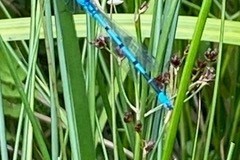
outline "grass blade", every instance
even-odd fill
[[[79,54],[80,52],[76,35],[72,14],[66,10],[64,0],[55,0],[54,2],[57,33],[58,47],[59,58],[61,74],[63,85],[64,98],[67,114],[69,128],[69,132],[71,148],[73,159],[95,159],[95,149],[94,144],[93,133],[91,125],[90,112],[87,100],[85,82],[82,69],[81,59]]]
[[[0,81],[0,133],[1,133],[0,137],[1,155],[2,159],[6,159],[7,160],[8,158],[7,146],[6,137],[5,132],[6,134],[5,125],[4,117],[3,106],[2,90],[2,85]]]
[[[49,160],[50,160],[50,158],[46,145],[44,141],[42,132],[41,131],[39,122],[34,115],[31,109],[26,95],[22,86],[22,84],[17,74],[15,74],[15,70],[16,70],[12,65],[13,63],[9,53],[8,50],[7,50],[2,38],[0,36],[0,51],[4,54],[4,58],[6,59],[9,69],[13,78],[19,93],[20,94],[24,105],[23,105],[25,110],[32,125],[34,135],[39,147],[41,152],[44,159]]]
[[[162,160],[166,160],[170,159],[177,130],[177,128],[181,113],[183,106],[183,104],[188,87],[189,81],[191,75],[191,71],[193,67],[197,53],[198,48],[201,38],[206,21],[207,17],[211,4],[212,0],[204,0],[202,4],[202,6],[196,26],[195,30],[189,51],[189,52],[183,71],[182,77],[180,82],[179,93],[178,93],[174,107],[172,118],[171,120],[166,139],[164,152]]]
[[[206,160],[208,159],[208,155],[210,146],[210,143],[212,135],[214,122],[216,112],[215,114],[215,112],[217,105],[217,100],[219,93],[219,89],[221,74],[222,59],[223,47],[223,43],[225,20],[225,12],[226,2],[227,1],[223,0],[222,8],[221,25],[220,31],[219,48],[219,53],[217,63],[216,78],[214,88],[213,98],[212,100],[210,120],[209,123],[207,136],[205,149],[204,154],[204,160]]]
[[[45,9],[44,29],[45,35],[45,42],[48,62],[49,74],[50,97],[51,115],[51,156],[52,159],[57,159],[59,156],[59,138],[61,141],[60,140],[61,147],[63,143],[62,136],[61,139],[57,135],[62,135],[61,131],[58,131],[58,123],[59,119],[57,118],[60,114],[58,110],[60,107],[58,106],[59,102],[58,97],[56,71],[55,61],[54,54],[54,43],[52,26],[52,20],[51,5],[49,0],[47,0],[44,7]],[[63,146],[61,150],[65,153]],[[61,132],[60,133],[60,134],[57,133]]]

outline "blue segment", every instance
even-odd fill
[[[138,62],[135,66],[136,69],[143,74],[147,73],[146,72],[142,65],[139,63]]]
[[[89,0],[76,0],[78,4],[82,5],[80,6],[87,5],[85,4],[91,1]]]
[[[171,109],[172,109],[172,105],[170,101],[166,95],[165,95],[163,91],[162,91],[158,93],[157,97],[159,102],[165,106],[166,108]]]
[[[123,46],[122,49],[121,49],[124,54],[128,59],[130,61],[133,63],[133,62],[137,61],[137,60],[134,55],[132,55],[128,48],[125,46]],[[145,72],[140,72],[143,73]]]
[[[147,72],[144,66],[144,63],[141,63],[138,58],[138,54],[143,52],[142,48],[136,43],[132,40],[132,38],[118,28],[101,12],[100,11],[90,0],[77,0],[77,4],[78,2],[86,11],[88,13],[104,28],[111,38],[112,40],[127,58],[134,66],[138,72],[140,72],[147,81],[150,86],[156,91],[158,101],[163,104],[166,108],[171,109],[172,109],[172,105],[171,102],[167,96],[165,95],[163,91],[159,89],[155,82],[150,76]],[[145,60],[152,62],[151,61],[151,57],[150,57],[146,55]],[[122,33],[126,35],[127,36],[123,37],[121,35]],[[127,37],[128,39],[127,41],[125,37]]]

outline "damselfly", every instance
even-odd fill
[[[98,9],[98,7],[89,0],[77,0],[77,3],[79,3],[89,15],[90,15],[98,22],[100,26],[104,28],[116,46],[121,52],[134,66],[137,71],[141,73],[143,77],[147,80],[148,84],[156,91],[158,100],[161,103],[168,109],[172,109],[172,105],[170,100],[163,90],[161,90],[157,85],[155,79],[151,78],[151,77],[146,70],[143,63],[141,63],[138,59],[138,52],[142,52],[136,43],[134,43],[133,39],[126,38],[131,36],[121,36],[121,30],[117,28],[105,14]]]

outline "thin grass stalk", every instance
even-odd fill
[[[111,86],[110,84],[111,89],[110,100],[110,104],[112,111],[112,128],[113,142],[114,146],[113,150],[114,154],[114,159],[117,160],[119,159],[118,147],[119,147],[117,143],[117,125],[116,116],[117,112],[116,114],[117,109],[116,111],[115,100],[115,83],[114,78],[115,80],[114,71],[114,66],[115,60],[112,54],[110,56],[110,76]]]
[[[180,119],[181,126],[179,128],[181,129],[179,129],[181,133],[180,134],[181,139],[180,140],[180,144],[182,149],[181,152],[181,158],[186,159],[189,155],[190,152],[191,154],[191,150],[187,147],[185,146],[189,146],[189,142],[188,139],[190,138],[192,141],[194,138],[194,136],[195,130],[194,130],[191,122],[192,118],[191,116],[192,110],[191,106],[187,103],[186,102],[186,107],[185,105],[183,112],[181,116],[181,121]],[[194,99],[196,106],[201,107],[201,98],[200,96],[195,94]],[[192,143],[191,143],[191,144],[195,145]],[[184,100],[186,101],[186,99]],[[186,129],[187,128],[189,129]]]
[[[158,55],[157,51],[158,45],[157,47],[160,38],[160,34],[162,27],[163,1],[161,0],[155,0],[155,4],[156,4],[153,11],[153,16],[151,30],[150,42],[149,46],[150,45],[149,49],[152,55],[156,57],[157,53]],[[157,136],[159,129],[159,124],[161,121],[159,118],[161,114],[161,112],[156,112],[151,118],[148,125],[151,126],[151,130],[150,129],[148,130],[152,132],[149,138],[149,139],[154,140],[158,139],[157,138]],[[155,103],[153,103],[152,106],[153,109],[155,107]],[[162,142],[158,143],[159,144]]]
[[[232,160],[232,157],[235,146],[235,145],[236,144],[231,142],[228,153],[227,159],[225,160]]]
[[[179,12],[181,4],[181,0],[179,0],[176,6],[174,15],[173,16],[172,24],[169,32],[168,38],[168,42],[166,47],[166,51],[164,59],[163,70],[161,71],[165,72],[168,71],[168,67],[170,59],[172,54],[174,41],[176,36],[177,25],[179,21],[178,22],[179,18]],[[171,91],[170,94],[172,94]]]
[[[60,133],[60,138],[64,137],[63,138],[63,141],[61,138],[61,140],[63,143],[61,145],[60,155],[59,158],[62,159],[66,160],[67,158],[67,152],[66,154],[67,150],[66,152],[67,148],[67,144],[69,139],[69,129],[66,129],[65,133],[64,135],[62,130]]]
[[[195,160],[196,155],[197,143],[198,145],[197,141],[198,143],[199,130],[200,126],[201,114],[201,101],[199,100],[201,100],[199,97],[198,110],[197,127],[195,132],[195,136],[193,145],[192,154],[192,158],[190,159]]]
[[[162,148],[159,147],[162,147],[162,139],[165,127],[166,127],[166,123],[164,119],[162,118],[160,123],[162,126],[161,125],[161,130],[159,130],[159,136],[158,136],[155,144],[152,150],[150,155],[148,155],[149,160],[154,160],[159,158],[162,154]],[[166,113],[162,112],[160,113],[163,115]]]
[[[164,11],[166,15],[165,16],[164,20],[165,20],[163,25],[162,28],[162,33],[158,42],[158,46],[157,51],[158,54],[156,54],[156,66],[153,74],[154,76],[158,75],[159,71],[162,71],[162,65],[163,65],[162,61],[164,60],[165,52],[164,52],[166,48],[167,44],[168,38],[167,38],[171,28],[171,26],[175,13],[178,3],[179,0],[172,0],[174,1],[165,2],[170,4],[166,6],[169,7],[164,10]]]
[[[46,94],[50,93],[49,92],[47,87],[44,87],[48,85],[47,84],[44,79],[42,74],[38,66],[37,67],[37,72],[38,76],[36,76],[37,86],[37,88],[43,96],[47,99],[46,96],[47,98]],[[22,59],[22,61],[18,59],[20,58],[16,55],[15,54],[13,55],[15,59],[16,59],[18,63],[22,68],[23,69],[25,69],[28,64],[27,63],[25,60],[24,56],[22,54],[21,52],[21,55],[20,55]],[[5,6],[0,1],[0,6],[3,11],[5,15],[8,19],[12,19],[12,18]],[[24,40],[20,40],[23,47],[28,54],[29,54],[29,49],[25,41]],[[7,45],[9,49],[12,49],[8,44]],[[24,65],[25,63],[25,67]]]
[[[135,24],[135,26],[137,38],[138,42],[140,43],[142,42],[141,27],[141,17],[139,11],[140,6],[141,4],[140,5],[141,1],[139,0],[135,0],[135,10],[134,15],[135,13],[135,20],[134,18]]]
[[[146,106],[147,92],[147,84],[145,81],[141,81],[141,88],[140,90],[138,86],[138,89],[134,91],[136,91],[136,98],[138,101],[139,97],[141,98],[139,102],[141,103],[136,103],[136,107],[137,111],[136,116],[136,123],[141,123],[142,127],[144,127],[144,114]],[[142,36],[141,31],[142,33],[141,26],[141,15],[139,12],[140,7],[141,5],[141,1],[139,0],[135,0],[135,13],[134,11],[135,16],[134,21],[135,21],[135,25],[137,40],[137,41],[140,45],[142,42]],[[134,154],[134,158],[135,160],[139,160],[142,159],[142,143],[143,133],[138,133],[140,132],[135,131],[135,143]],[[140,84],[139,79],[140,81],[140,75],[138,75],[138,82],[133,84]],[[139,96],[140,95],[142,96]]]
[[[108,95],[108,92],[106,86],[105,88],[105,83],[103,79],[101,78],[96,79],[98,80],[99,92],[102,98],[104,106],[104,108],[106,112],[108,122],[110,127],[113,133],[113,125],[112,122],[113,124],[112,116],[113,118],[112,113],[111,104],[110,95],[109,98],[105,95]],[[126,160],[126,156],[123,151],[123,146],[118,132],[116,132],[117,136],[116,134],[118,148],[116,149],[118,149],[119,157],[120,160]],[[104,74],[102,72],[98,66],[97,68],[97,77],[103,77]]]
[[[27,75],[26,87],[25,90],[28,95],[31,107],[33,109],[34,98],[34,94],[35,76],[35,66],[37,53],[38,41],[38,37],[40,29],[39,21],[40,22],[41,22],[41,18],[43,14],[43,12],[39,12],[40,10],[39,4],[36,13],[40,13],[41,14],[34,15],[33,23],[31,33],[33,33],[30,39],[30,53],[34,53],[32,54],[30,54],[29,63],[29,71]],[[32,148],[32,127],[28,121],[29,120],[25,119],[25,128],[24,132],[25,138],[23,138],[23,145],[22,158],[25,159],[31,159],[32,157],[32,152],[28,149],[31,148]],[[37,24],[36,28],[34,28],[35,26],[34,24]],[[34,11],[31,13],[35,13],[35,9]],[[35,18],[36,16],[36,20],[35,22]],[[35,6],[37,5],[32,5]]]
[[[182,0],[182,3],[186,5],[186,6],[190,6],[189,7],[198,11],[202,10],[201,9],[201,7],[193,3],[188,1],[189,0]],[[216,16],[210,13],[209,12],[209,17],[214,18],[216,18]]]
[[[35,76],[35,70],[37,54],[38,41],[39,29],[37,29],[39,24],[39,18],[41,17],[39,14],[40,9],[39,6],[35,0],[30,1],[32,5],[31,9],[30,36],[29,55],[29,65],[27,77],[29,83],[26,83],[27,90],[26,94],[27,94],[31,109],[34,110],[34,96]],[[33,129],[28,118],[26,116],[24,124],[23,140],[22,155],[21,159],[27,160],[32,158],[32,148],[33,142],[32,144],[33,138]]]
[[[142,77],[140,77],[136,80],[138,80],[137,85],[138,83],[141,87],[141,90],[140,88],[136,90],[139,96],[135,97],[138,99],[140,98],[140,103],[137,103],[136,107],[138,107],[137,110],[136,117],[139,117],[136,119],[136,123],[141,123],[143,129],[145,125],[145,120],[144,116],[145,110],[147,106],[146,102],[148,95],[148,86],[145,80],[140,81]],[[142,140],[145,139],[145,132],[142,128],[140,132],[135,131],[135,144],[134,155],[134,159],[142,159],[144,155],[142,154],[144,153],[142,147]],[[135,0],[135,20],[134,18],[135,24],[136,34],[138,43],[140,44],[142,43],[142,39],[141,18],[141,14],[139,10],[140,10],[141,6],[141,1],[137,0],[136,2]]]
[[[135,144],[134,155],[134,159],[138,160],[143,159],[140,157],[142,157],[141,153],[142,155],[142,149],[141,151],[142,147],[141,149],[142,145],[141,147],[142,142],[142,138],[140,134],[137,132],[135,132]]]
[[[15,69],[12,65],[12,60],[3,41],[1,37],[0,38],[0,47],[5,58],[12,76],[16,85],[16,87],[22,99],[24,108],[33,127],[34,135],[37,143],[44,159],[49,160],[50,160],[50,157],[45,143],[43,138],[39,121],[36,118],[33,113],[31,109],[26,95],[22,86],[22,84],[17,74],[15,74]]]
[[[88,52],[87,59],[87,73],[86,71],[87,77],[87,85],[88,103],[90,111],[90,116],[92,125],[92,129],[94,132],[95,128],[95,106],[96,105],[95,102],[96,102],[95,97],[96,89],[95,85],[96,71],[96,59],[95,61],[96,53],[96,49],[92,44],[88,43],[87,44],[87,48]],[[93,41],[96,37],[95,27],[96,27],[94,20],[88,15],[86,15],[86,19],[87,35],[87,42],[89,42]]]
[[[138,72],[137,74],[135,73],[136,71],[132,66],[130,70],[131,71],[132,71],[134,86],[135,104],[135,113],[136,117],[135,120],[135,124],[136,126],[139,122],[142,126],[144,122],[144,120],[142,114],[143,109],[144,111],[145,105],[144,108],[141,108],[141,104],[140,102],[141,100],[139,99],[140,95],[140,75]],[[141,159],[141,156],[142,152],[140,146],[141,148],[142,132],[141,130],[139,134],[139,132],[135,131],[135,142],[134,155],[134,159]]]
[[[219,89],[221,74],[222,59],[223,45],[224,32],[225,20],[225,12],[226,2],[227,1],[223,0],[222,3],[221,21],[220,33],[219,42],[219,49],[218,47],[219,53],[218,57],[217,62],[216,79],[215,80],[214,91],[212,100],[211,111],[210,119],[207,132],[207,136],[205,148],[204,153],[204,160],[207,160],[209,155],[208,153],[209,153],[210,144],[212,135],[214,122],[215,116],[215,112],[217,105],[217,101],[218,97]]]
[[[3,108],[4,108],[3,104],[2,91],[2,84],[0,81],[0,134],[1,132],[0,139],[1,153],[1,157],[2,159],[6,159],[7,160],[8,158],[7,144],[6,139],[6,134],[5,134],[6,132],[5,127],[4,112]],[[1,80],[1,76],[0,78]]]
[[[21,133],[23,124],[24,116],[25,116],[24,112],[25,114],[24,109],[24,103],[23,105],[22,103],[21,108],[19,115],[18,123],[17,128],[16,139],[14,147],[13,160],[17,160],[18,156],[17,158],[19,151],[19,146],[21,137]]]
[[[80,156],[79,140],[76,127],[76,120],[73,108],[71,93],[70,84],[68,84],[68,76],[67,72],[66,59],[64,55],[64,45],[62,41],[63,39],[63,35],[62,31],[60,18],[61,18],[59,11],[63,8],[63,1],[53,1],[54,5],[54,10],[56,25],[57,34],[58,40],[57,38],[59,56],[60,66],[62,77],[64,92],[64,96],[66,109],[68,122],[69,131],[70,143],[72,154],[72,158],[75,159],[80,159],[81,155]]]
[[[151,55],[156,56],[157,54],[157,47],[160,35],[160,32],[162,28],[162,19],[163,5],[163,1],[161,0],[153,0],[155,1],[150,1],[151,5],[154,7],[153,9],[151,25],[150,36],[150,40],[148,50]],[[159,128],[155,126],[159,126],[158,122],[162,123],[161,122],[155,119],[156,115],[156,113],[154,114],[152,114],[147,121],[146,125],[147,127],[145,136],[147,140],[148,139],[155,140],[156,138],[156,134],[158,129]],[[152,103],[151,107],[152,109],[155,108],[155,103]],[[152,152],[151,157],[153,157],[154,152]],[[157,144],[159,144],[158,142]]]
[[[11,18],[11,16],[6,8],[2,2],[3,1],[0,1],[0,5],[1,9],[5,15],[6,17]]]
[[[117,112],[116,108],[115,99],[116,98],[115,96],[116,90],[115,85],[115,72],[114,74],[116,60],[113,54],[111,54],[110,57],[110,90],[110,104],[112,111],[111,116],[112,114],[112,126],[113,144],[113,151],[114,159],[117,160],[119,159],[119,151],[118,153],[119,148],[117,138],[117,121],[116,116]],[[110,8],[110,19],[112,19],[113,8],[114,6],[112,2],[114,1],[111,1]],[[113,53],[113,48],[111,46],[110,50],[111,50],[111,53]],[[112,46],[112,42],[110,42],[110,47],[111,45]]]
[[[49,90],[48,88],[40,78],[36,75],[35,74],[36,78],[35,76],[36,82],[36,88],[37,90],[43,98],[45,100],[43,101],[37,97],[35,97],[46,105],[49,105]],[[16,53],[15,55],[15,50],[13,48],[9,43],[10,42],[5,42],[6,46],[10,52],[12,57],[13,57],[14,61],[15,59],[17,63],[26,74],[27,76],[27,67],[25,63],[25,62],[24,57],[19,58],[19,57]],[[37,74],[41,74],[40,72]],[[28,51],[27,51],[28,53],[30,52]],[[23,60],[24,62],[22,62]],[[36,67],[38,68],[38,66]],[[38,71],[38,69],[36,70]]]
[[[181,113],[183,107],[183,103],[188,88],[189,80],[191,75],[191,71],[193,67],[199,45],[203,31],[206,21],[208,13],[209,12],[212,0],[204,0],[202,6],[196,26],[195,30],[189,51],[189,52],[183,71],[182,77],[180,83],[179,91],[176,100],[173,112],[172,119],[171,119],[169,128],[167,132],[166,143],[165,141],[164,151],[162,159],[165,160],[169,160],[171,155],[175,138]]]
[[[162,54],[158,52],[159,50],[159,43],[161,40],[162,36],[165,36],[166,39],[165,40],[168,40],[168,44],[167,41],[166,42],[166,44],[168,48],[166,51],[165,58],[163,56],[162,59],[157,59],[156,64],[157,67],[156,67],[158,71],[163,71],[163,69],[158,68],[160,63],[164,68],[164,71],[166,71],[167,67],[167,65],[166,65],[169,61],[171,55],[173,42],[175,36],[176,26],[178,19],[178,11],[180,6],[180,2],[177,3],[177,6],[171,6],[173,2],[167,1],[164,6],[163,15],[165,15],[165,20],[163,24],[161,26],[162,29],[161,36],[157,37],[155,44],[157,44],[156,49],[156,57],[160,55],[158,54]],[[163,116],[164,114],[162,113],[160,113],[165,111],[161,110],[161,112],[157,112],[154,115],[153,127],[152,132],[151,139],[156,140],[160,129],[161,130],[162,130],[163,120],[160,120],[164,118]],[[169,23],[172,26],[168,26],[167,30],[168,30],[169,33],[167,34],[163,32],[166,32],[166,28],[163,28],[165,23],[168,23],[168,20],[169,21],[174,22],[171,24]],[[158,144],[159,146],[158,153],[157,155],[159,156],[161,155],[161,151],[159,149],[162,148],[162,142],[161,140]],[[171,14],[172,12],[173,16],[172,19],[170,19],[168,14]],[[159,19],[162,21],[162,16],[160,16]],[[159,2],[159,4],[163,5],[163,2]],[[154,75],[156,75],[156,72],[154,72]],[[160,29],[154,28],[158,30]],[[158,122],[162,122],[161,124]],[[157,33],[159,32],[157,31],[156,31]],[[160,35],[160,30],[159,33]]]
[[[169,60],[172,54],[173,43],[174,43],[177,26],[178,20],[179,11],[181,3],[181,1],[179,0],[177,4],[173,18],[172,24],[170,29],[168,37],[168,41],[166,49],[166,53],[163,63],[164,61],[163,70],[161,71],[166,72],[168,69]],[[163,132],[164,128],[166,122],[164,122],[165,120],[163,119],[167,117],[163,116],[169,111],[161,110],[161,114],[159,118],[161,123],[159,126],[159,131],[158,136],[160,136],[160,133]],[[157,159],[161,159],[163,152],[163,142],[161,139],[159,143],[158,142],[157,155]],[[171,92],[171,90],[167,90],[167,94],[169,97],[172,93]],[[163,10],[166,12],[167,9]],[[167,6],[169,5],[167,4],[166,4]]]
[[[221,75],[221,79],[223,79],[227,72],[227,70],[229,66],[229,65],[231,62],[233,57],[230,55],[226,55],[224,59],[223,58],[222,66]],[[233,47],[230,48],[230,46],[228,50],[230,53],[232,51],[233,53]],[[226,26],[225,29],[227,29]]]
[[[119,158],[118,146],[117,137],[117,122],[116,115],[117,113],[115,101],[115,92],[116,94],[115,87],[115,80],[114,65],[116,62],[115,58],[111,53],[110,58],[110,86],[111,90],[110,95],[110,105],[112,109],[111,111],[113,112],[111,113],[112,119],[112,127],[113,143],[114,147],[113,148],[114,159],[118,160]]]
[[[95,118],[97,130],[100,142],[102,147],[104,158],[106,160],[110,159],[108,157],[108,156],[107,152],[106,147],[104,144],[104,136],[103,138],[101,127],[99,122],[98,119],[97,115],[95,113]]]
[[[18,148],[20,140],[20,136],[22,128],[23,114],[23,107],[22,105],[21,110],[19,116],[17,131],[16,135],[16,139],[14,148],[13,159],[16,160],[18,155]],[[23,70],[26,74],[27,73],[27,69],[17,55],[13,49],[7,41],[5,44],[10,53],[12,57]],[[48,93],[48,89],[46,88],[38,77],[36,77],[37,82],[36,87],[37,89],[43,96],[45,100],[48,101],[48,100],[48,96],[45,93],[45,92]],[[25,88],[25,93],[27,89],[27,85]],[[25,44],[24,40],[22,43]],[[25,46],[25,50],[27,47],[28,46]],[[47,106],[48,104],[48,102],[47,102]],[[28,79],[27,82],[28,84]]]
[[[135,75],[136,70],[132,68],[131,67],[131,71],[133,72],[133,78],[135,95],[135,99],[136,103],[135,102],[136,114],[136,124],[139,123],[141,123],[142,127],[144,126],[144,113],[146,105],[147,91],[147,83],[143,81],[141,82],[142,84],[142,88],[140,89],[140,80],[141,76],[138,72],[136,77]],[[142,142],[142,131],[139,132],[135,131],[135,139],[134,158],[135,160],[139,160],[142,159]],[[135,2],[135,18],[138,18],[136,19],[135,20],[135,24],[137,36],[137,40],[141,45],[141,35],[140,16],[138,12],[138,8],[139,4],[138,0],[136,1]],[[141,99],[139,99],[140,97],[141,94]],[[140,91],[141,89],[141,93]]]
[[[107,117],[105,109],[103,108],[100,115],[99,117],[98,115],[99,119],[98,117],[98,122],[100,126],[102,131],[104,130],[104,126],[106,125],[107,119],[109,117]],[[95,138],[96,136],[95,143],[95,147],[97,147],[99,143],[100,139],[99,134],[97,129],[95,132]]]
[[[148,49],[150,53],[154,56],[158,55],[157,54],[158,43],[160,36],[160,32],[162,28],[163,23],[162,22],[162,15],[163,9],[162,11],[163,5],[163,1],[161,0],[153,0],[154,2],[154,7],[153,11],[152,22],[150,36],[149,48]]]
[[[57,110],[61,108],[57,108],[58,104],[59,104],[58,97],[56,77],[56,71],[54,53],[54,44],[52,26],[52,17],[50,0],[46,0],[44,8],[45,8],[44,30],[45,34],[45,42],[47,55],[49,72],[49,78],[50,94],[50,98],[51,118],[51,158],[53,159],[57,159],[59,155],[59,146],[58,148],[59,139],[58,134],[62,129],[59,127],[60,131],[58,131],[58,126],[61,126],[59,122],[58,124],[58,115],[60,115]],[[61,136],[60,141],[61,147],[63,143],[63,139]]]
[[[32,128],[28,118],[26,117],[25,117],[23,125],[24,126],[23,137],[22,153],[21,159],[24,160],[30,160],[32,156],[33,152],[32,147],[33,149],[32,145],[33,141],[33,128]],[[30,106],[32,106],[31,104],[30,102]],[[32,107],[31,108],[32,110]]]
[[[106,63],[104,60],[104,58],[102,54],[99,54],[99,60],[98,64],[99,62],[99,67],[101,67],[104,73],[104,78],[105,76],[108,85],[110,85],[110,76],[107,64]]]
[[[179,127],[179,138],[180,136],[179,141],[181,150],[180,152],[181,156],[180,159],[185,159],[186,157],[186,153],[185,155],[186,151],[185,149],[186,143],[186,137],[187,131],[185,130],[186,126],[187,125],[183,122],[186,122],[185,116],[181,116],[180,118]]]
[[[154,9],[153,16],[153,22],[152,29],[155,29],[150,33],[154,35],[150,37],[154,37],[152,38],[152,42],[150,38],[150,45],[155,46],[151,49],[156,52],[152,53],[157,55],[157,50],[159,42],[160,36],[156,36],[161,33],[160,32],[163,25],[161,22],[162,22],[162,15],[160,14],[162,11],[163,2],[161,1],[156,1],[158,2],[155,7]],[[178,11],[180,7],[180,1],[179,1],[174,13],[174,21],[170,28],[171,28],[169,32],[170,32],[168,42],[167,51],[165,56],[165,60],[161,59],[161,62],[158,64],[162,63],[164,67],[165,72],[167,68],[167,63],[169,63],[170,56],[172,52],[172,49],[173,41],[175,37],[176,26],[178,18]],[[161,111],[154,113],[154,119],[152,123],[153,127],[152,126],[152,131],[151,140],[157,140],[159,135],[159,133],[161,133],[163,129],[162,127],[163,125],[163,121],[165,113],[164,110],[161,110]],[[162,155],[162,141],[160,141],[155,145],[158,145],[157,153],[156,155],[159,159]],[[166,2],[164,9],[164,15],[169,14],[167,13],[172,12],[174,11],[170,11],[170,7],[169,7],[172,2],[168,1],[170,2]],[[169,19],[166,19],[166,21],[169,21]],[[158,18],[157,16],[158,14]]]
[[[230,140],[231,142],[235,142],[236,140],[236,136],[239,122],[240,114],[240,100],[238,100],[236,107],[236,112],[235,113],[233,122],[230,136]]]
[[[117,105],[118,113],[119,115],[123,115],[127,112],[129,111],[129,107],[133,110],[131,111],[135,113],[136,111],[135,107],[132,105],[128,98],[124,89],[124,81],[122,79],[122,71],[123,69],[116,64],[115,67],[115,72],[117,83],[119,87],[120,100],[119,100],[121,105]],[[134,135],[135,131],[133,130],[134,126],[130,123],[131,124],[124,122],[123,118],[121,118],[122,125],[123,125],[126,136],[130,147],[133,151],[135,144],[134,145],[134,140],[135,136]]]
[[[162,135],[165,130],[166,123],[165,120],[166,117],[165,116],[167,111],[166,111],[163,109],[160,110],[159,118],[160,122],[159,120],[159,128],[158,132],[156,131],[157,134],[156,141],[157,142],[159,143],[156,143],[156,152],[155,156],[157,159],[161,159],[163,152],[163,140]]]

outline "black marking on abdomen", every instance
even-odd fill
[[[136,61],[132,62],[134,66],[138,64],[139,63],[136,59]]]
[[[122,42],[119,46],[118,44],[119,48],[120,49],[124,47],[124,44]]]
[[[106,26],[105,29],[107,31],[110,29],[109,26]]]

